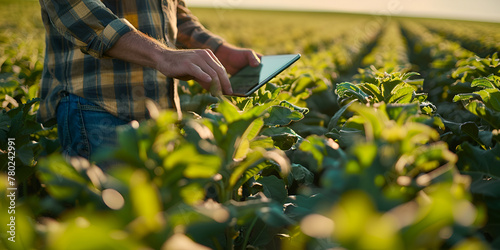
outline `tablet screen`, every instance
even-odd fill
[[[251,94],[259,88],[269,81],[274,77],[292,64],[300,58],[300,54],[293,54],[289,55],[274,55],[262,56],[260,65],[256,67],[252,67],[248,66],[244,68],[229,78],[233,91],[233,95],[242,96],[247,96]]]

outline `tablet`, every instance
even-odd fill
[[[301,55],[299,54],[287,54],[285,55],[268,55],[262,56],[260,65],[256,67],[247,66],[229,78],[232,88],[234,96],[249,96],[273,78],[291,65],[299,59]]]

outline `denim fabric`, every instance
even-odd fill
[[[57,108],[57,117],[59,138],[62,146],[63,154],[70,156],[80,156],[92,161],[92,156],[102,148],[109,148],[117,145],[117,127],[129,123],[120,119],[109,113],[99,106],[85,99],[74,95],[70,94],[62,98]]]

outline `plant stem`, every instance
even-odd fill
[[[247,244],[248,244],[249,239],[250,235],[250,234],[258,219],[257,215],[253,220],[245,235],[245,237],[242,247],[242,249],[245,249]]]

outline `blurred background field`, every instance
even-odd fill
[[[191,249],[293,249],[364,249],[378,246],[383,249],[500,249],[500,158],[500,59],[500,23],[361,14],[210,8],[190,8],[209,30],[238,46],[251,48],[263,54],[302,53],[302,59],[249,98],[229,97],[221,100],[213,97],[194,82],[182,82],[180,90],[184,119],[178,122],[171,111],[162,111],[158,117],[124,129],[120,136],[120,148],[104,155],[123,161],[123,166],[106,173],[83,159],[66,160],[58,151],[57,126],[45,127],[35,121],[39,85],[43,65],[44,33],[38,1],[0,0],[0,198],[1,208],[7,207],[7,161],[15,161],[18,190],[17,217],[18,244],[12,244],[4,230],[0,231],[0,249],[168,249],[172,246],[185,246]],[[16,138],[16,158],[10,159],[7,153],[7,138]],[[8,213],[0,212],[0,226],[9,223]]]

